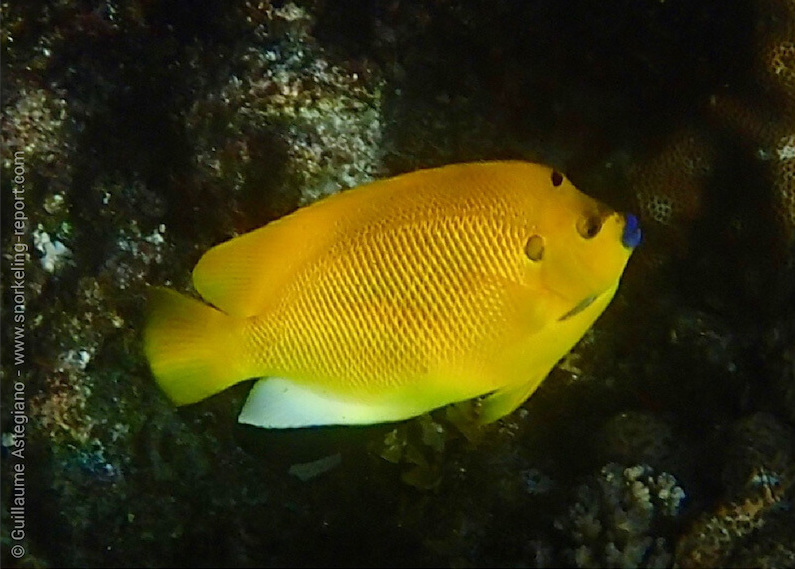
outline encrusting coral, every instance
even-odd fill
[[[647,465],[624,467],[616,463],[609,463],[590,481],[576,489],[577,501],[570,508],[566,516],[559,518],[555,523],[556,528],[564,532],[573,543],[568,552],[569,561],[578,567],[670,567],[672,557],[669,539],[664,535],[670,532],[670,521],[676,518],[686,494],[672,475],[664,472],[657,474]]]

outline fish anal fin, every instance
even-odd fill
[[[272,377],[259,380],[253,387],[238,419],[240,423],[249,424],[265,428],[278,429],[330,425],[361,425],[403,420],[417,414],[415,409],[407,409],[397,405],[381,402],[355,401],[285,378]]]
[[[337,392],[324,388],[315,382],[311,383],[278,377],[269,377],[256,382],[237,420],[242,423],[268,428],[292,428],[327,425],[363,425],[405,420],[450,404],[470,399],[493,390],[496,384],[494,375],[474,365],[453,369],[436,369],[419,379],[365,396]]]

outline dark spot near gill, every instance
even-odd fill
[[[537,262],[542,260],[544,253],[544,238],[536,234],[529,238],[525,246],[525,255],[532,261]]]
[[[561,185],[563,181],[564,177],[561,173],[557,171],[553,171],[551,177],[551,179],[553,186],[557,187]]]

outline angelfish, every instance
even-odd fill
[[[176,405],[192,404],[246,379],[258,378],[239,416],[239,422],[270,428],[366,424],[403,420],[451,403],[482,397],[479,421],[489,423],[513,411],[532,394],[556,363],[572,348],[610,303],[631,253],[641,239],[637,217],[620,214],[577,190],[563,174],[547,166],[517,161],[457,164],[417,171],[344,191],[212,248],[204,254],[193,271],[193,284],[205,303],[163,288],[152,289],[144,338],[145,352],[159,386]]]

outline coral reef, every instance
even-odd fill
[[[274,188],[274,166],[284,170],[278,180],[281,192],[298,196],[302,205],[343,189],[369,181],[383,172],[380,162],[382,147],[381,105],[383,84],[376,70],[365,66],[341,66],[332,61],[310,35],[313,19],[305,9],[292,2],[279,8],[267,7],[268,19],[251,30],[255,40],[230,63],[236,70],[225,85],[193,103],[186,118],[191,134],[200,142],[195,149],[200,170],[209,183],[220,186],[231,196],[244,192],[266,192]],[[283,40],[274,45],[271,40],[274,27]],[[280,153],[281,163],[266,153]]]
[[[795,474],[792,467],[795,450],[795,433],[770,415],[759,413],[737,421],[730,429],[723,473],[723,496],[713,510],[702,513],[679,538],[676,551],[676,564],[680,567],[761,566],[768,564],[761,561],[766,558],[791,558],[791,549],[781,548],[777,542],[756,543],[754,550],[743,546],[763,528],[771,526],[789,537],[782,544],[791,543],[793,528],[791,522],[781,515],[790,506],[783,504],[791,489]]]
[[[670,425],[655,415],[645,412],[632,410],[622,412],[610,418],[601,430],[601,437],[600,452],[606,459],[627,464],[649,464],[657,467],[671,460],[675,438],[673,430]]]
[[[732,129],[746,138],[746,143],[764,165],[765,173],[771,184],[774,215],[784,239],[791,244],[795,241],[795,137],[795,47],[795,6],[789,0],[760,0],[757,4],[759,17],[755,32],[753,53],[755,74],[742,93],[719,94],[711,101],[712,111],[720,118],[723,128]]]
[[[563,566],[792,566],[795,562],[792,507],[795,448],[795,4],[790,0],[644,2],[416,0],[239,0],[223,2],[31,0],[1,3],[3,145],[0,157],[3,318],[0,380],[2,443],[2,563],[11,566]],[[141,352],[140,337],[148,287],[164,284],[188,292],[191,268],[208,247],[345,187],[424,166],[494,158],[519,158],[553,163],[586,192],[618,208],[638,212],[645,235],[610,309],[521,409],[484,430],[472,426],[470,404],[455,405],[403,423],[362,428],[268,432],[235,423],[249,386],[239,385],[198,405],[176,409],[158,391]],[[11,320],[21,297],[23,322]]]
[[[630,167],[628,172],[629,182],[635,191],[636,209],[643,215],[645,240],[651,243],[652,253],[641,257],[654,268],[666,262],[671,256],[684,254],[688,243],[689,231],[693,224],[702,214],[704,186],[713,174],[716,151],[713,144],[704,133],[692,129],[674,133],[661,151],[646,161],[640,161]]]
[[[671,565],[671,548],[667,539],[658,535],[659,527],[678,515],[685,493],[671,474],[663,473],[656,476],[650,467],[642,465],[625,468],[615,463],[604,466],[594,481],[577,488],[577,501],[563,518],[556,520],[555,527],[566,533],[574,545],[565,552],[570,564],[579,567],[667,567]]]

